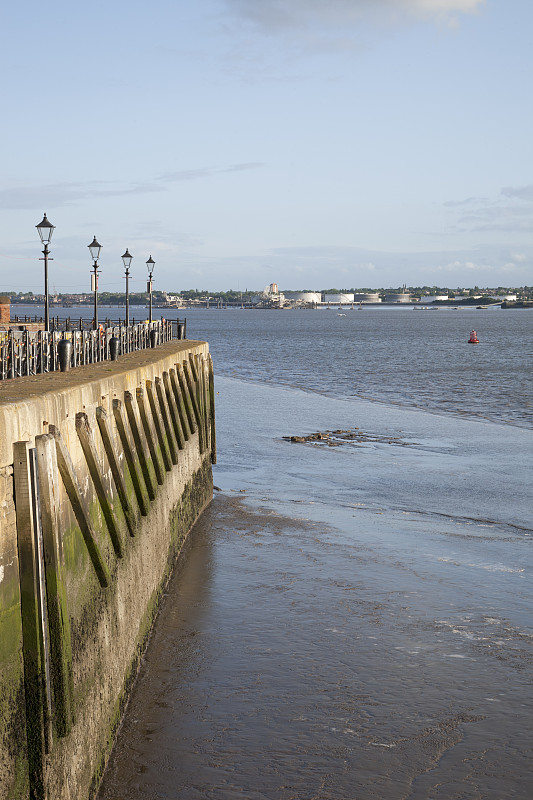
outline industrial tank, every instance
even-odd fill
[[[335,304],[340,305],[345,304],[349,304],[354,302],[354,293],[340,293],[338,294],[325,294],[323,302],[327,304]]]
[[[297,302],[309,304],[319,304],[321,301],[321,294],[316,292],[293,292],[289,291],[284,293],[286,299],[292,302]]]
[[[385,296],[385,302],[390,303],[408,303],[412,302],[411,295],[407,293],[392,293]]]
[[[374,293],[356,293],[354,296],[355,302],[360,303],[380,303],[381,299],[378,292]]]
[[[449,299],[449,295],[431,295],[427,296],[422,296],[420,300],[420,304],[426,304],[431,303],[437,301],[446,301]]]

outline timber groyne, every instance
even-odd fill
[[[81,367],[68,372],[19,378],[0,384],[0,800],[84,800],[95,794],[168,577],[191,527],[212,496],[211,464],[216,461],[213,368],[206,342],[173,341],[153,349],[126,355],[116,361]]]

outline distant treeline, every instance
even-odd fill
[[[477,286],[471,288],[451,289],[447,287],[427,286],[374,287],[347,287],[343,288],[331,287],[319,289],[302,288],[298,289],[281,288],[286,292],[319,292],[324,294],[357,293],[377,293],[381,295],[406,292],[414,297],[448,295],[456,296],[462,293],[461,302],[484,303],[493,301],[492,296],[515,293],[522,299],[533,298],[533,286],[515,287],[494,287],[481,289]],[[179,296],[186,301],[203,300],[210,299],[222,302],[236,302],[241,300],[245,302],[260,294],[262,290],[250,289],[240,290],[214,291],[196,288],[196,289],[165,291],[153,290],[153,302],[157,304],[166,302],[169,296]],[[42,304],[44,295],[31,292],[0,291],[0,295],[10,296],[12,303],[27,303]],[[125,292],[100,292],[98,296],[100,305],[125,305]],[[130,305],[145,305],[148,297],[146,292],[129,294]],[[79,295],[72,293],[58,293],[51,296],[51,300],[79,302]],[[87,304],[92,303],[92,294],[84,293],[82,303]],[[455,301],[436,301],[445,303]]]

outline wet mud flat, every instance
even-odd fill
[[[492,572],[473,586],[468,569],[454,568],[445,557],[428,558],[426,545],[418,555],[380,543],[385,526],[416,528],[417,522],[352,508],[350,526],[332,516],[331,523],[292,516],[257,498],[245,500],[228,492],[217,496],[192,533],[188,552],[173,576],[99,794],[100,800],[175,798],[225,800],[241,797],[253,800],[358,800],[528,798],[533,795],[531,710],[532,638],[505,614],[505,599]],[[423,520],[424,531],[456,543],[457,522]]]

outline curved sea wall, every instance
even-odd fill
[[[82,800],[94,796],[167,579],[195,520],[212,498],[211,464],[215,461],[214,395],[212,363],[206,342],[175,341],[151,350],[128,354],[117,361],[0,383],[0,799]]]

